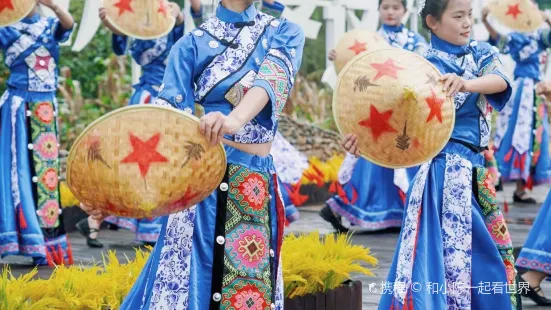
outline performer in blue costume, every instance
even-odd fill
[[[385,290],[378,309],[519,309],[520,299],[517,293],[512,243],[505,221],[496,201],[495,190],[484,164],[483,150],[489,145],[492,106],[498,110],[504,107],[512,92],[511,85],[504,73],[497,51],[488,44],[471,40],[472,9],[470,0],[427,0],[425,8],[421,7],[421,15],[424,27],[432,32],[430,46],[425,57],[441,71],[444,90],[454,99],[456,109],[455,124],[451,139],[440,154],[420,167],[408,192],[404,223],[388,278],[389,287]],[[348,136],[344,143],[348,151],[357,153],[357,136]]]
[[[3,52],[5,64],[10,70],[6,91],[0,99],[0,191],[0,256],[21,255],[32,257],[37,265],[72,263],[70,246],[66,236],[62,220],[58,178],[59,172],[57,118],[58,107],[55,97],[58,79],[59,44],[68,40],[73,28],[73,19],[68,12],[55,4],[53,0],[40,0],[30,14],[19,22],[7,27],[0,27],[0,48]],[[41,17],[38,13],[38,3],[50,8],[56,13],[56,18]]]
[[[551,232],[548,226],[551,220],[551,190],[540,210],[516,261],[516,265],[519,269],[524,271],[521,275],[522,280],[529,283],[529,289],[522,294],[531,299],[537,304],[541,306],[551,306],[551,300],[545,297],[541,289],[540,285],[543,280],[551,275]],[[551,96],[551,82],[540,82],[537,86],[537,95],[545,94],[549,99]]]
[[[229,162],[227,173],[219,189],[194,208],[163,218],[163,227],[157,244],[137,281],[122,305],[121,309],[242,309],[283,309],[283,287],[280,251],[283,237],[284,207],[279,194],[277,177],[270,152],[272,142],[277,131],[278,119],[293,85],[295,75],[300,67],[305,38],[300,27],[284,19],[278,19],[258,11],[252,4],[252,0],[222,0],[214,16],[177,42],[171,52],[160,93],[155,103],[170,106],[193,114],[196,102],[203,106],[206,114],[200,120],[200,131],[213,143],[223,141]],[[96,218],[101,219],[100,211],[81,206]]]
[[[342,223],[342,217],[346,218],[355,227],[373,231],[396,227],[401,227],[403,217],[405,194],[417,168],[403,169],[392,169],[381,167],[362,158],[356,158],[348,153],[339,171],[339,178],[335,189],[338,193],[326,202],[325,208],[320,211],[321,217],[333,225],[338,232],[345,232],[349,230]],[[391,46],[422,54],[426,49],[426,41],[422,36],[406,28],[401,21],[406,12],[407,4],[405,0],[379,0],[379,9],[382,26],[378,32]],[[336,57],[336,53],[331,50],[330,61]]]
[[[129,105],[150,103],[157,97],[164,74],[170,50],[184,34],[184,17],[178,5],[170,2],[172,13],[176,19],[176,24],[170,33],[154,40],[148,40],[130,39],[130,53],[135,62],[141,66],[142,72],[140,80],[134,87],[135,91],[129,101]],[[162,224],[160,218],[138,219],[110,216],[104,220],[115,227],[128,229],[135,233],[137,242],[147,245],[154,245],[159,235]],[[80,221],[76,226],[80,233],[87,237],[87,245],[96,248],[100,248],[104,246],[98,239],[99,228],[101,223],[93,220],[89,217]],[[106,18],[105,9],[101,8],[99,13],[101,21],[113,32],[112,39],[112,44],[115,54],[121,56],[126,54],[129,43],[129,37],[119,32],[116,28],[112,26]],[[191,0],[191,14],[195,21],[201,21],[202,13],[200,0]]]
[[[516,181],[516,190],[513,196],[514,203],[536,203],[534,199],[528,196],[525,189],[532,189],[533,185],[551,183],[551,162],[549,148],[547,108],[544,100],[535,95],[535,87],[540,79],[540,59],[541,53],[551,46],[547,29],[541,29],[533,33],[524,33],[514,32],[507,35],[500,35],[487,20],[488,9],[484,9],[483,16],[484,24],[490,33],[490,43],[497,46],[502,53],[510,54],[516,63],[514,75],[515,81],[515,92],[498,116],[496,134],[494,142],[495,154],[503,181]],[[545,17],[547,23],[551,25],[549,18]]]

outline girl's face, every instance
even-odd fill
[[[406,9],[403,5],[401,0],[383,0],[379,7],[381,22],[386,25],[391,26],[399,26],[401,23],[404,16],[406,12]]]
[[[457,45],[465,45],[469,43],[471,35],[472,25],[472,11],[471,0],[449,0],[448,5],[439,22],[431,15],[427,16],[427,23],[431,29],[432,32],[440,38],[450,43]]]

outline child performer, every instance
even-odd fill
[[[343,216],[356,227],[373,231],[396,227],[401,227],[403,216],[405,194],[417,168],[407,169],[407,175],[403,169],[397,170],[381,167],[362,158],[356,158],[348,153],[339,171],[338,187],[340,187],[335,196],[326,202],[326,207],[320,211],[320,216],[333,225],[337,231],[344,232],[348,230],[342,223],[341,218]],[[404,49],[421,54],[426,50],[426,41],[418,34],[408,29],[402,24],[402,20],[407,11],[406,6],[406,0],[379,0],[379,9],[382,26],[378,32],[391,46]],[[330,54],[330,60],[334,60],[336,56],[334,49]]]
[[[138,84],[134,85],[135,92],[130,99],[129,105],[151,103],[158,95],[164,74],[170,50],[184,34],[184,17],[178,5],[170,1],[171,12],[177,20],[172,31],[163,37],[152,40],[145,40],[133,39],[130,45],[130,52],[133,59],[142,67],[142,75]],[[160,218],[138,219],[110,216],[104,220],[118,228],[126,228],[135,233],[137,242],[152,246],[158,238],[162,226]],[[89,217],[80,221],[76,226],[80,233],[87,237],[87,246],[100,249],[103,245],[98,239],[100,223]],[[99,12],[100,18],[104,24],[113,32],[112,43],[115,54],[124,56],[127,51],[129,38],[117,30],[106,18],[105,8],[101,8]],[[200,20],[202,14],[200,0],[191,0],[191,7],[192,18]]]
[[[503,181],[516,181],[516,190],[513,196],[513,201],[517,203],[536,203],[534,199],[528,196],[525,189],[531,189],[533,185],[542,184],[551,182],[551,162],[549,150],[548,123],[545,104],[535,96],[535,86],[540,78],[540,54],[547,48],[551,46],[551,42],[548,37],[549,30],[539,30],[531,34],[515,32],[508,35],[500,35],[487,21],[489,10],[485,8],[482,15],[484,24],[490,33],[490,42],[497,46],[502,52],[510,54],[516,62],[515,74],[515,93],[500,113],[498,118],[496,135],[494,143],[496,158]],[[551,25],[549,18],[544,15],[547,23]]]
[[[67,11],[56,5],[54,0],[39,0],[29,15],[19,22],[7,27],[0,27],[0,48],[4,53],[4,62],[11,72],[7,84],[7,89],[0,100],[0,211],[0,256],[21,255],[32,257],[37,265],[71,263],[72,257],[69,243],[66,236],[61,216],[59,185],[59,170],[57,118],[58,109],[55,97],[56,93],[58,74],[59,44],[68,40],[73,28],[73,18]],[[45,5],[55,12],[56,18],[41,17],[38,13],[38,4]]]

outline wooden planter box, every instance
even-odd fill
[[[284,304],[284,309],[287,310],[362,310],[362,285],[360,281],[347,281],[339,288],[323,293],[311,294],[291,299],[285,299]]]

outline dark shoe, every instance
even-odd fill
[[[534,302],[539,306],[551,306],[551,300],[547,298],[544,296],[539,295],[538,292],[542,290],[540,286],[532,287],[528,284],[528,288],[524,287],[519,289],[520,293],[522,296],[530,299]],[[522,282],[526,283],[528,281],[526,281],[520,276],[518,276],[518,283]]]
[[[113,224],[107,223],[107,228],[110,230],[114,231],[118,231],[119,229],[119,227],[118,226]]]
[[[523,198],[520,196],[515,192],[513,196],[513,200],[515,203],[528,204],[536,204],[536,200],[534,198],[528,197]]]
[[[330,223],[337,232],[342,233],[347,233],[349,230],[345,227],[342,224],[341,220],[335,216],[329,206],[326,205],[319,213],[320,216],[326,221]]]
[[[499,178],[499,182],[498,183],[495,187],[496,192],[500,192],[503,191],[503,183],[501,178]]]
[[[103,248],[103,244],[96,239],[90,238],[90,234],[93,233],[99,232],[99,230],[94,228],[90,228],[88,222],[88,218],[86,218],[76,223],[76,227],[80,234],[87,238],[87,245],[92,248]]]

